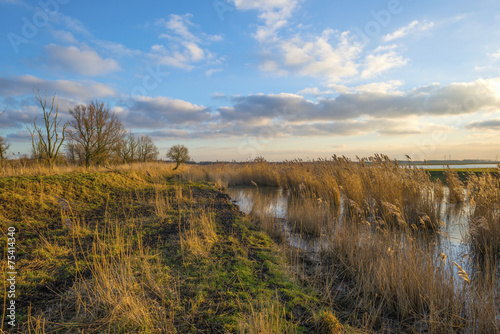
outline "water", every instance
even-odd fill
[[[258,209],[259,212],[281,220],[281,226],[283,235],[285,235],[287,240],[290,245],[301,250],[312,253],[313,257],[319,253],[323,245],[319,238],[307,238],[298,233],[294,233],[291,228],[286,222],[288,207],[289,192],[280,188],[270,187],[247,187],[230,187],[227,192],[235,204],[238,205],[241,211],[247,214],[251,214],[254,209]]]
[[[251,213],[255,205],[264,205],[263,210],[268,214],[273,217],[281,219],[285,219],[287,215],[289,193],[285,190],[273,187],[261,187],[257,189],[256,187],[230,187],[227,191],[233,202],[239,206],[241,211],[247,214]],[[446,203],[446,199],[444,199],[441,211],[441,220],[446,224],[441,230],[448,236],[452,243],[459,244],[463,243],[467,235],[467,218],[470,208],[468,205],[458,205]]]
[[[287,215],[289,195],[288,191],[279,188],[269,187],[231,187],[227,191],[234,203],[239,206],[241,211],[247,214],[251,214],[254,209],[281,220],[282,230],[290,245],[310,253],[314,256],[323,248],[328,248],[327,244],[319,238],[309,237],[305,237],[298,233],[294,233],[286,221]],[[442,252],[447,254],[449,261],[463,262],[459,260],[468,252],[468,246],[465,241],[468,234],[468,217],[471,206],[465,205],[450,204],[446,202],[447,189],[445,187],[445,199],[443,199],[440,218],[445,224],[439,235],[439,247],[436,248],[437,255]],[[337,222],[342,223],[344,208],[342,205]]]
[[[228,194],[235,203],[239,206],[241,211],[249,215],[256,204],[257,203],[265,205],[264,210],[273,217],[282,219],[286,218],[286,214],[288,209],[288,192],[282,189],[273,187],[261,187],[257,189],[256,187],[232,187],[227,190]]]

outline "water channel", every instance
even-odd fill
[[[324,246],[321,238],[307,237],[293,232],[291,227],[287,223],[287,215],[289,199],[289,192],[283,189],[272,187],[258,187],[230,187],[227,192],[235,204],[238,205],[241,211],[247,214],[254,212],[265,212],[268,216],[276,218],[281,222],[284,233],[289,244],[304,251],[308,252],[314,257]],[[439,253],[444,252],[450,261],[463,262],[459,260],[467,255],[468,247],[466,241],[468,230],[468,218],[470,209],[470,205],[458,205],[448,203],[446,199],[447,190],[445,187],[445,196],[441,208],[441,216],[440,220],[445,223],[438,235],[440,247],[435,250]],[[344,208],[340,208],[339,217],[332,218],[337,221],[342,221]]]

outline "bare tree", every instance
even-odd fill
[[[168,158],[176,162],[176,167],[173,169],[175,170],[179,167],[181,163],[189,162],[188,161],[192,158],[190,158],[188,149],[183,145],[173,145],[169,150],[166,155],[167,157]]]
[[[138,138],[138,160],[144,162],[150,161],[154,161],[158,159],[159,153],[157,146],[154,143],[150,137],[146,135],[142,135],[142,136]]]
[[[47,108],[47,90],[42,98],[39,89],[33,89],[33,92],[42,109],[43,115],[43,126],[41,127],[37,126],[36,117],[33,121],[32,127],[26,125],[27,130],[30,132],[33,152],[38,153],[37,155],[47,162],[50,168],[52,168],[58,156],[60,148],[65,139],[67,123],[62,125],[62,131],[57,130],[60,128],[61,120],[58,115],[58,101],[56,101],[56,94],[54,94],[51,102],[50,109]]]
[[[10,145],[6,140],[4,137],[0,136],[0,166],[3,166],[4,163],[7,158],[7,151],[10,147]],[[5,108],[1,113],[0,111],[0,116],[4,114],[5,113],[7,109]]]
[[[45,153],[42,147],[42,145],[41,141],[37,140],[34,140],[32,135],[32,141],[31,158],[37,161],[38,162],[46,160],[45,157]]]
[[[10,145],[6,140],[4,137],[0,136],[0,166],[3,165],[3,164],[7,158],[7,151],[10,147]]]
[[[83,160],[87,168],[92,164],[101,164],[106,162],[124,137],[125,132],[122,124],[115,113],[110,110],[108,106],[105,106],[103,102],[96,101],[86,105],[79,105],[69,111],[73,119],[69,124],[72,128],[69,132],[69,136],[83,153]]]
[[[84,153],[81,146],[76,143],[72,140],[70,138],[70,140],[66,145],[66,157],[67,161],[73,164],[81,164],[84,160]]]
[[[129,132],[120,142],[116,147],[116,152],[119,158],[125,163],[129,163],[137,160],[138,158],[139,139],[136,139],[133,133]]]

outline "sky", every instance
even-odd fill
[[[0,0],[0,110],[7,110],[0,118],[0,132],[11,144],[11,152],[29,153],[30,138],[25,126],[42,113],[33,94],[34,88],[58,98],[59,115],[65,121],[70,120],[69,109],[97,100],[107,103],[131,132],[152,136],[163,158],[170,145],[185,144],[195,161],[235,160],[242,161],[261,156],[271,161],[326,158],[336,154],[353,158],[382,153],[401,160],[408,154],[413,159],[496,159],[500,151],[500,2],[496,0],[434,0],[203,0],[87,1],[65,0]]]

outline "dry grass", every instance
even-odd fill
[[[448,187],[449,191],[448,202],[456,204],[460,204],[465,201],[464,190],[464,184],[460,180],[457,172],[453,170],[448,167],[444,172],[445,173],[446,183]]]
[[[276,246],[266,234],[257,230],[237,213],[224,196],[208,184],[199,182],[185,183],[178,181],[179,175],[159,164],[95,173],[86,172],[66,175],[28,176],[0,178],[0,216],[4,227],[14,223],[19,230],[19,273],[18,280],[19,324],[23,333],[165,333],[204,331],[211,332],[296,332],[300,322],[311,320],[311,311],[295,319],[296,310],[315,298],[307,296],[285,275],[277,264],[285,260],[277,254]],[[26,313],[24,305],[32,303],[32,312]],[[265,280],[268,276],[274,278],[272,288]]]
[[[75,305],[76,312],[69,321],[72,323],[87,324],[90,328],[94,327],[107,328],[112,327],[114,331],[135,331],[139,329],[154,332],[176,332],[173,325],[172,308],[177,299],[175,282],[154,251],[141,245],[141,240],[133,237],[140,232],[133,229],[129,231],[117,221],[113,226],[108,226],[103,238],[96,238],[92,246],[92,250],[89,255],[91,278],[80,277],[66,296],[66,303]]]
[[[266,162],[249,162],[251,163],[237,164],[224,163],[204,166],[189,166],[182,175],[183,180],[203,180],[212,181],[222,188],[226,188],[229,186],[233,186],[252,185],[252,181],[258,185],[269,186],[280,186],[280,176],[273,164]]]
[[[303,234],[305,235],[318,237],[324,234],[332,233],[334,224],[337,222],[337,212],[326,200],[324,201],[320,198],[316,199],[307,197],[299,198],[293,196],[288,200],[287,222],[294,232]]]
[[[278,303],[274,302],[264,301],[258,306],[258,309],[252,309],[250,314],[248,314],[241,318],[238,324],[238,332],[248,334],[280,334],[297,333],[297,327],[286,321],[287,316],[285,308]]]
[[[198,259],[201,258],[207,258],[210,254],[211,247],[218,239],[218,237],[215,224],[213,220],[213,213],[201,212],[203,213],[194,213],[190,215],[187,226],[184,230],[180,232],[180,239],[182,251],[189,255],[193,256]]]
[[[175,333],[173,307],[179,304],[178,295],[175,279],[171,276],[168,268],[163,265],[156,251],[142,245],[141,238],[137,237],[143,233],[134,224],[116,221],[105,225],[102,229],[97,228],[85,237],[93,237],[91,250],[77,248],[85,247],[82,237],[74,234],[74,243],[75,267],[84,263],[90,275],[79,272],[73,285],[49,305],[42,314],[28,314],[27,327],[30,333],[48,333],[57,328],[57,332],[72,333],[76,330],[87,332],[152,332]],[[61,247],[46,241],[42,252],[54,251]],[[83,262],[77,258],[77,253],[84,256]]]
[[[150,177],[154,180],[164,180],[164,178],[178,175],[190,167],[183,165],[177,170],[173,171],[175,163],[152,162],[142,163],[124,164],[105,166],[92,166],[87,169],[83,166],[73,165],[56,165],[52,169],[42,164],[38,164],[34,162],[24,162],[21,160],[14,160],[5,166],[0,168],[0,177],[27,176],[40,175],[57,175],[75,173],[80,173],[115,172],[119,173],[126,172],[135,172],[139,175]]]

